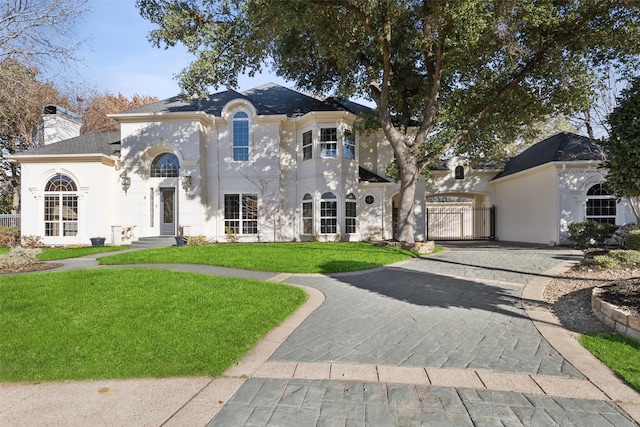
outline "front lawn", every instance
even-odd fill
[[[640,392],[640,342],[629,339],[613,333],[605,333],[592,335],[586,334],[580,336],[580,343],[636,390]]]
[[[203,264],[250,270],[290,273],[331,273],[361,270],[381,266],[417,256],[415,253],[391,246],[375,246],[366,242],[340,243],[322,242],[324,243],[263,243],[247,244],[241,243],[198,246],[185,246],[142,250],[99,258],[100,264],[113,264],[168,263]]]
[[[80,247],[51,248],[46,247],[41,249],[41,251],[37,256],[38,260],[43,261],[48,261],[65,259],[97,254],[116,251],[125,250],[130,248],[130,246],[105,246],[99,247],[84,246]]]
[[[0,381],[34,381],[80,379],[218,375],[238,359],[262,337],[305,301],[307,295],[298,288],[273,283],[160,270],[123,268],[116,270],[92,270],[0,277]]]

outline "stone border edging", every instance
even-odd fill
[[[541,334],[557,352],[586,377],[588,381],[607,395],[611,400],[615,402],[636,421],[640,423],[640,394],[628,385],[601,362],[564,329],[549,310],[543,298],[544,289],[552,279],[538,276],[531,280],[524,288],[521,295],[523,306],[527,315]],[[543,273],[547,276],[558,275],[568,270],[575,262],[566,261]]]
[[[629,312],[603,300],[600,296],[604,291],[606,286],[592,288],[591,304],[592,310],[596,317],[604,324],[619,334],[640,342],[640,317],[635,316]]]

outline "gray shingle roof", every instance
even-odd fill
[[[16,156],[25,155],[55,155],[88,154],[119,155],[120,149],[120,133],[110,133],[95,132],[86,134],[80,136],[24,151],[16,154]]]
[[[359,182],[383,183],[387,183],[391,182],[391,181],[372,172],[361,167],[359,167]]]
[[[239,98],[249,101],[256,108],[258,115],[286,115],[290,117],[301,115],[314,111],[347,111],[356,114],[363,109],[368,109],[368,107],[349,101],[338,101],[333,98],[321,100],[287,88],[276,84],[271,83],[242,92],[230,90],[210,95],[207,100],[186,100],[179,96],[174,97],[123,112],[123,114],[136,114],[178,112],[191,112],[200,111],[219,117],[224,107],[229,101]]]
[[[548,163],[553,162],[588,161],[603,161],[602,147],[595,141],[587,137],[567,132],[562,132],[544,140],[530,147],[518,155],[510,159],[506,164],[503,171],[497,175],[492,179],[497,179]]]

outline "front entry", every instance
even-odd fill
[[[160,188],[161,201],[160,206],[161,206],[160,219],[161,217],[160,232],[161,235],[176,235],[175,206],[175,188],[170,188]]]

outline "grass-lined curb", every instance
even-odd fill
[[[640,342],[612,333],[605,333],[603,334],[585,334],[580,336],[580,343],[636,390],[640,392]]]
[[[0,279],[0,381],[33,381],[79,379],[218,375],[239,358],[262,337],[303,303],[307,296],[302,290],[285,285],[249,280],[149,269],[121,269],[117,270],[89,270],[15,276]]]
[[[324,274],[362,270],[381,266],[418,256],[414,253],[394,246],[377,246],[363,242],[337,243],[323,242],[321,243],[286,243],[224,244],[200,246],[186,246],[144,250],[103,257],[99,260],[101,264],[178,263],[212,265],[250,270],[290,273],[320,273]]]

